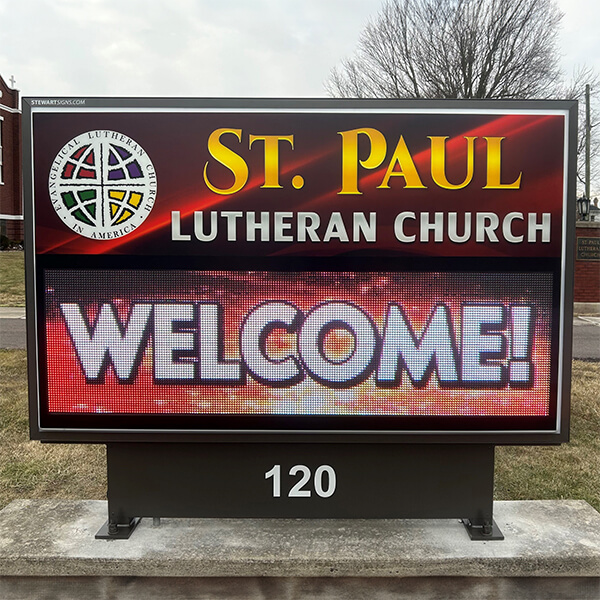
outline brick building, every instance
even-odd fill
[[[576,249],[574,302],[585,302],[600,303],[600,222],[588,221],[578,221],[576,228]]]
[[[0,234],[12,241],[21,241],[23,237],[23,213],[21,163],[21,112],[19,104],[19,92],[8,85],[0,74]]]

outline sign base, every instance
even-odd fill
[[[109,519],[105,539],[119,539],[116,533],[131,527],[132,522],[138,517],[256,518],[322,518],[337,519],[370,518],[458,518],[469,523],[468,529],[472,539],[502,539],[493,523],[493,493],[494,445],[400,444],[296,443],[111,443],[107,445]]]

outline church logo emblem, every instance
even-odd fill
[[[124,134],[107,130],[97,130],[84,133],[69,141],[58,153],[50,169],[49,182],[50,199],[57,214],[66,226],[78,234],[88,238],[100,240],[115,239],[129,234],[142,224],[152,209],[156,198],[157,188],[156,172],[150,158],[139,144]]]

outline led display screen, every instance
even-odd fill
[[[543,106],[455,103],[294,103],[247,107],[240,103],[138,101],[126,107],[112,100],[82,100],[80,106],[47,99],[26,99],[25,119],[28,130],[28,293],[30,328],[32,435],[41,439],[99,441],[167,436],[293,435],[382,436],[389,440],[466,439],[500,442],[556,442],[568,435],[568,368],[571,237],[568,213],[571,105],[547,102]]]
[[[85,413],[315,415],[465,416],[470,415],[547,416],[550,409],[550,333],[552,280],[549,274],[337,272],[296,272],[82,271],[50,271],[46,273],[47,314],[48,408],[50,413]]]

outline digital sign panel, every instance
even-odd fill
[[[52,441],[287,439],[556,443],[568,439],[572,282],[572,172],[575,105],[565,102],[235,101],[234,100],[25,99],[28,304],[32,437]]]

